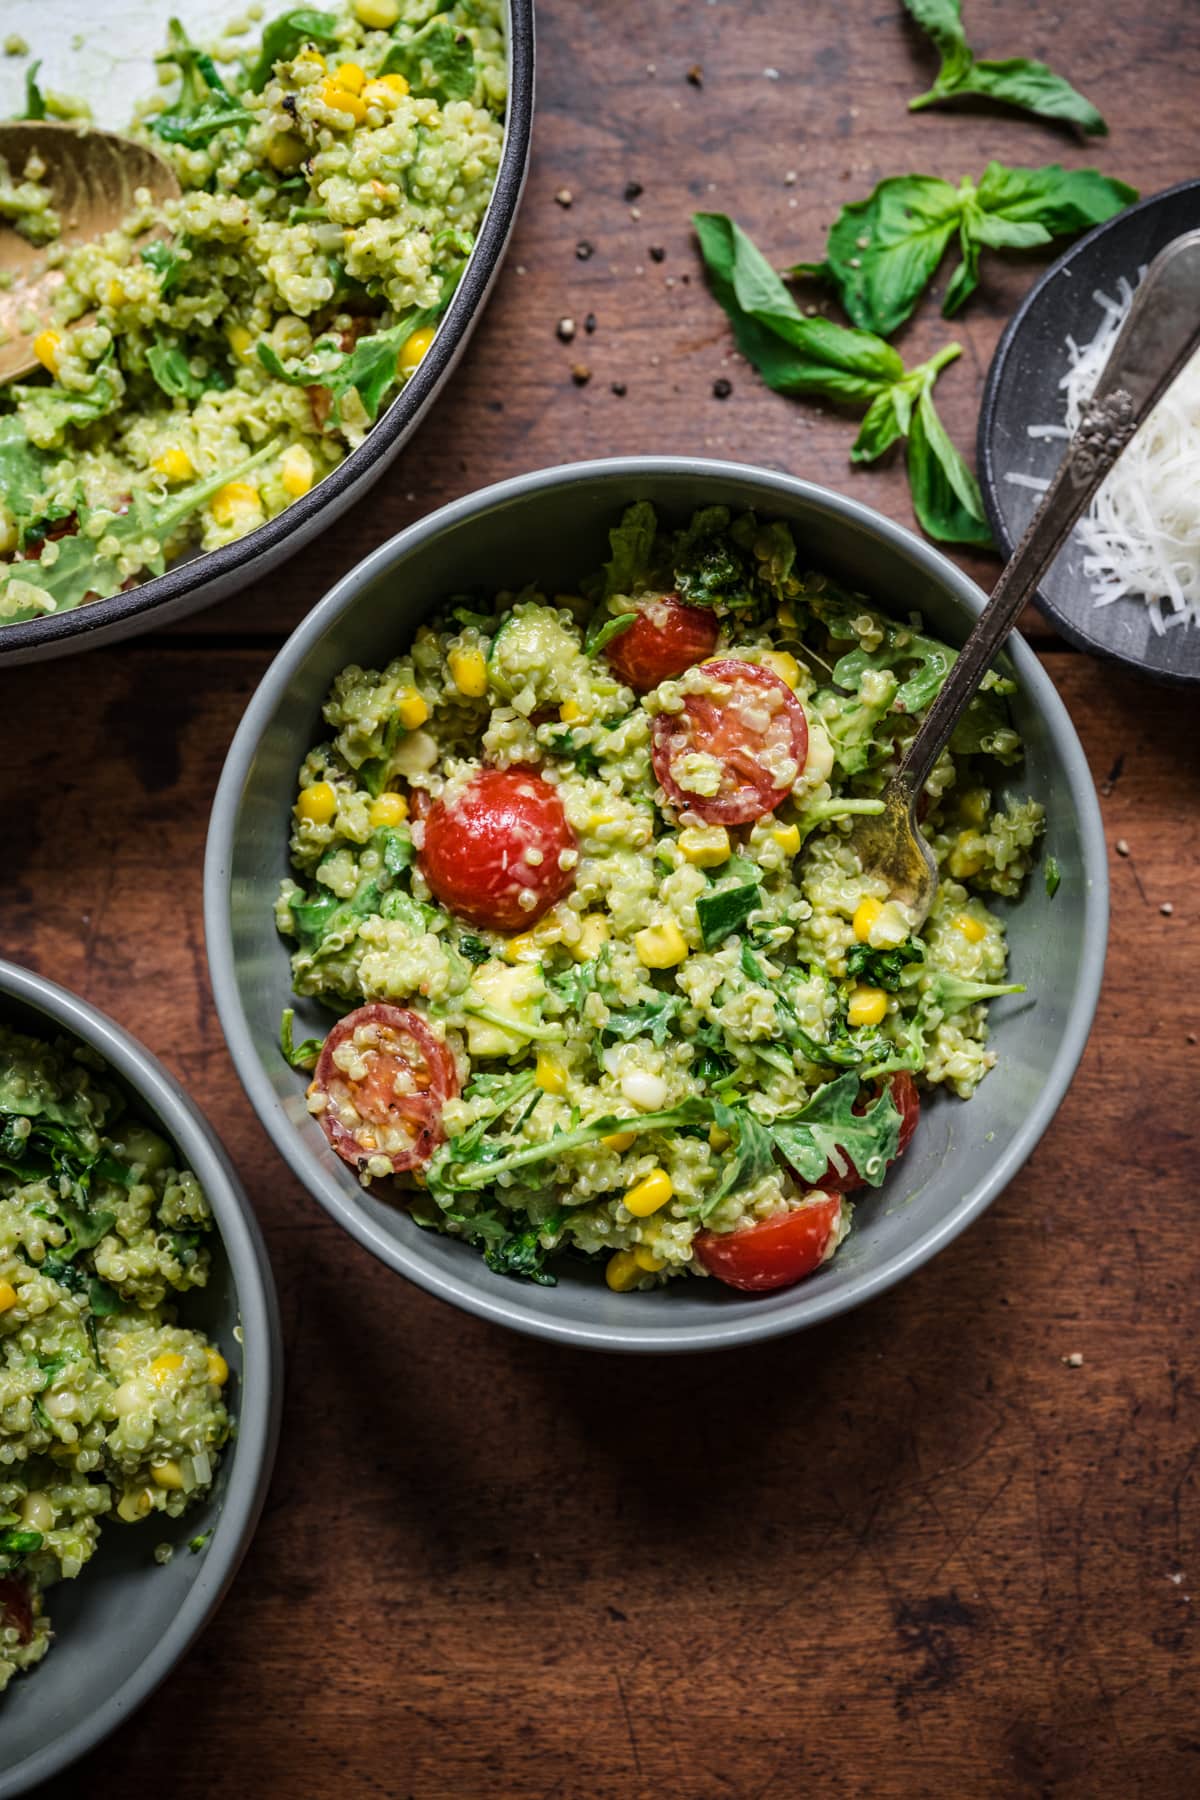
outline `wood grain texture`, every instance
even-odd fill
[[[729,358],[723,321],[697,286],[686,215],[698,203],[734,210],[780,258],[815,251],[835,204],[897,168],[959,174],[988,160],[1094,162],[1150,189],[1192,172],[1199,58],[1191,3],[1149,9],[968,2],[974,38],[985,52],[1042,52],[1102,105],[1115,135],[1093,146],[994,113],[909,117],[902,107],[932,66],[891,5],[541,0],[540,113],[532,181],[508,272],[445,402],[374,496],[259,595],[207,613],[179,636],[0,675],[8,757],[0,918],[3,952],[79,989],[145,1038],[221,1128],[263,1222],[281,1289],[289,1367],[283,1439],[266,1516],[229,1601],[198,1647],[137,1718],[47,1795],[108,1800],[168,1784],[174,1800],[235,1796],[752,1800],[757,1796],[1193,1796],[1200,1786],[1196,1688],[1200,1399],[1195,1385],[1200,786],[1193,703],[1052,647],[1044,659],[1077,723],[1100,789],[1112,859],[1113,926],[1105,993],[1078,1079],[1031,1162],[981,1222],[907,1284],[851,1317],[787,1342],[699,1359],[616,1359],[539,1346],[458,1314],[396,1279],[347,1240],[283,1169],[235,1082],[211,1004],[201,931],[200,868],[210,798],[231,733],[282,632],[358,556],[428,506],[527,466],[613,451],[701,449],[811,474],[910,522],[901,471],[848,472],[848,422],[765,394]],[[968,352],[943,387],[949,427],[965,445],[993,340],[1036,266],[995,260],[959,334]],[[950,328],[926,314],[908,335],[913,356],[946,340]],[[598,330],[564,349],[553,321],[591,310]],[[646,184],[637,223],[620,196],[630,178]],[[568,371],[582,354],[596,373],[580,391]]]

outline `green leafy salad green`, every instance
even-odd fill
[[[996,1058],[987,1041],[987,1002],[1020,989],[1008,980],[1002,902],[1020,895],[1042,827],[1041,805],[1007,788],[1022,751],[1010,714],[1011,679],[990,675],[928,781],[924,827],[941,869],[934,909],[917,937],[880,883],[864,876],[847,834],[856,815],[881,809],[880,793],[954,658],[918,618],[896,619],[802,563],[790,528],[712,506],[674,527],[639,502],[612,528],[610,561],[574,593],[459,594],[383,669],[346,668],[325,701],[326,735],[303,762],[293,817],[292,864],[275,916],[291,948],[296,1007],[284,1013],[282,1055],[309,1074],[312,1119],[365,1183],[385,1182],[419,1223],[474,1243],[496,1271],[551,1282],[565,1252],[600,1261],[618,1291],[703,1274],[748,1289],[801,1278],[833,1254],[850,1224],[853,1192],[877,1187],[910,1140],[922,1094],[942,1086],[967,1099]]]

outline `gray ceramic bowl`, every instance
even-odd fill
[[[224,1252],[215,1251],[210,1285],[189,1297],[182,1317],[214,1335],[232,1366],[231,1404],[238,1418],[238,1438],[225,1453],[211,1499],[179,1520],[102,1533],[99,1551],[77,1580],[55,1586],[50,1600],[56,1638],[46,1659],[31,1673],[14,1678],[0,1702],[0,1800],[8,1800],[61,1771],[129,1717],[179,1661],[219,1607],[257,1524],[274,1461],[282,1393],[282,1353],[277,1302],[265,1246],[232,1167],[208,1124],[159,1063],[117,1024],[81,999],[24,969],[0,960],[0,1018],[18,1029],[46,1035],[69,1034],[98,1051],[127,1091],[136,1112],[162,1129],[197,1175],[212,1205]],[[152,1551],[164,1540],[177,1548],[170,1564],[156,1565]],[[188,1539],[208,1529],[213,1534],[203,1553],[191,1554]]]
[[[534,0],[506,0],[509,95],[504,144],[493,195],[467,266],[430,349],[414,375],[359,446],[307,494],[276,517],[234,543],[178,563],[132,589],[64,613],[0,628],[0,665],[32,662],[106,644],[172,623],[259,580],[326,529],[380,477],[418,427],[459,361],[499,272],[516,219],[529,159],[534,101]],[[99,98],[102,123],[122,129],[134,102],[153,86],[153,56],[161,47],[168,12],[176,12],[201,36],[211,31],[211,10],[203,0],[170,5],[121,4],[97,35],[93,0],[59,0],[54,13],[54,47],[45,51],[56,88]],[[29,22],[34,55],[43,48]],[[15,70],[0,71],[12,91]],[[67,54],[67,39],[80,46],[77,56]]]
[[[606,557],[606,532],[626,503],[644,497],[677,522],[699,505],[720,502],[793,523],[805,564],[829,570],[898,614],[918,607],[941,635],[961,642],[985,597],[945,556],[852,500],[781,474],[689,458],[623,458],[529,474],[456,502],[395,538],[349,573],[304,621],[272,664],[238,728],[216,796],[206,860],[206,934],[217,1007],[236,1065],[258,1114],[299,1179],[350,1233],[395,1269],[439,1296],[484,1316],[547,1338],[606,1349],[673,1352],[741,1343],[817,1323],[878,1294],[924,1263],[983,1211],[1025,1161],[1053,1116],[1082,1053],[1096,1005],[1107,931],[1107,879],[1101,821],[1086,762],[1063,704],[1029,648],[1014,638],[1012,656],[1021,687],[1014,706],[1029,754],[1015,784],[1045,801],[1049,816],[1047,847],[1062,868],[1062,885],[1051,901],[1039,870],[1008,920],[1014,976],[1029,984],[1029,997],[1002,999],[992,1014],[999,1065],[969,1104],[939,1097],[925,1107],[915,1143],[882,1191],[858,1205],[853,1234],[829,1266],[793,1290],[748,1298],[699,1280],[651,1294],[614,1295],[596,1271],[565,1272],[554,1289],[525,1285],[493,1273],[463,1244],[422,1230],[381,1195],[366,1195],[304,1111],[304,1078],[286,1067],[277,1045],[281,1007],[291,1003],[287,950],[272,926],[272,902],[287,868],[287,843],[297,767],[321,731],[320,706],[334,675],[350,661],[379,666],[406,644],[419,620],[450,593],[537,583],[569,589]],[[324,1036],[328,1015],[299,1007],[299,1023]]]

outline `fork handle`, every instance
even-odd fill
[[[915,794],[922,787],[955,726],[1044,575],[1130,439],[1200,344],[1200,230],[1176,238],[1157,256],[1134,295],[1130,310],[1092,397],[1054,477],[902,761],[896,778]]]

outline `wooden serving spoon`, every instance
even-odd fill
[[[1156,257],[1136,291],[1130,311],[1059,468],[896,772],[883,791],[883,812],[859,817],[850,836],[865,875],[883,879],[891,897],[906,906],[910,931],[919,931],[933,904],[939,878],[935,858],[918,825],[916,809],[924,784],[954,727],[1013,628],[1017,618],[1129,441],[1200,344],[1200,230],[1175,239]]]
[[[33,339],[48,325],[53,295],[64,279],[61,268],[48,266],[47,251],[56,246],[74,247],[118,228],[133,209],[135,191],[147,188],[156,204],[180,196],[179,184],[171,167],[151,149],[117,134],[67,122],[9,121],[0,123],[0,150],[14,182],[20,182],[30,155],[37,155],[46,171],[37,180],[51,191],[51,206],[61,219],[61,233],[51,244],[32,244],[7,221],[0,220],[0,273],[6,280],[0,295],[0,384],[24,375],[40,366],[32,350]],[[146,241],[161,232],[147,232]]]

